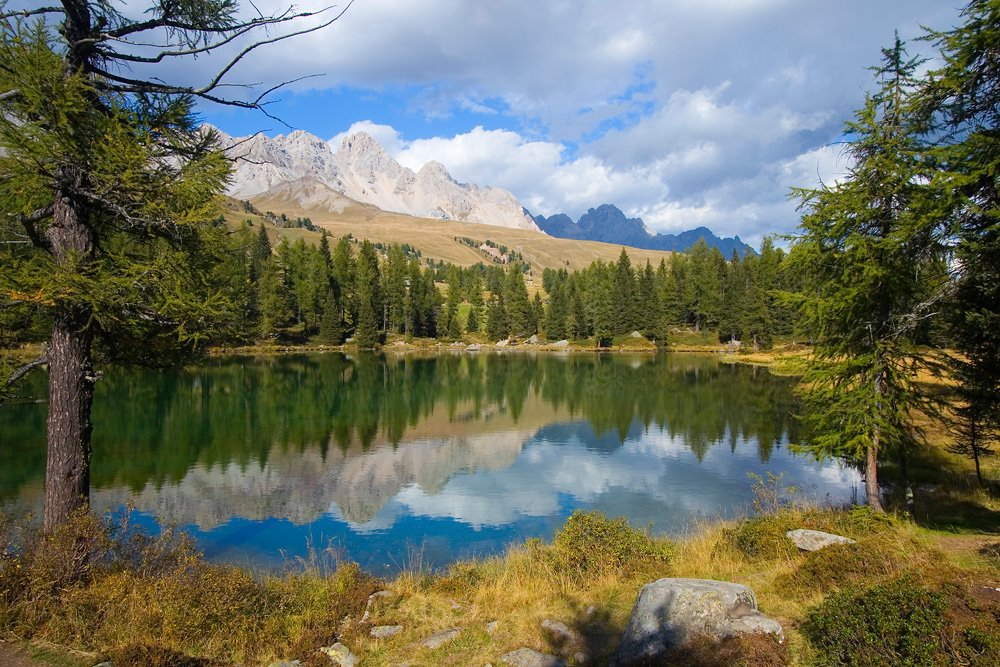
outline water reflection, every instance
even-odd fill
[[[858,484],[856,474],[832,462],[823,465],[790,455],[785,444],[795,436],[790,382],[762,371],[696,356],[538,355],[349,356],[329,354],[258,359],[225,359],[191,369],[158,372],[114,371],[100,384],[95,406],[93,502],[98,509],[115,508],[129,501],[146,514],[191,527],[209,555],[266,563],[304,551],[306,539],[335,539],[358,561],[375,569],[403,565],[409,544],[424,548],[423,560],[432,566],[471,554],[496,551],[513,538],[548,536],[575,507],[596,508],[663,532],[677,532],[694,518],[726,516],[749,501],[748,471],[785,473],[789,483],[837,501],[851,495]],[[10,509],[38,506],[44,465],[44,405],[22,401],[0,409],[0,497]]]

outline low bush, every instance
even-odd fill
[[[289,573],[283,576],[258,575],[238,567],[209,564],[192,548],[190,540],[167,529],[152,537],[130,529],[127,516],[103,519],[83,512],[49,535],[25,526],[0,525],[0,633],[7,636],[69,645],[111,657],[114,665],[185,665],[252,664],[278,656],[301,656],[309,660],[319,647],[333,642],[345,617],[359,618],[376,583],[354,563],[344,564],[329,572]]]
[[[847,589],[833,594],[808,613],[803,632],[818,652],[817,664],[828,665],[876,666],[887,665],[913,666],[934,665],[942,656],[940,636],[945,621],[946,599],[941,593],[915,583],[912,578],[906,576],[886,581],[865,589]]]
[[[943,558],[937,552],[929,551],[908,535],[886,532],[862,538],[856,544],[839,544],[830,546],[814,552],[806,553],[794,571],[780,578],[781,583],[794,588],[824,590],[851,585],[860,582],[871,582],[882,578],[899,576],[908,571],[924,570],[941,565]]]
[[[643,567],[667,565],[675,553],[675,547],[669,542],[652,538],[630,526],[625,518],[610,519],[598,511],[586,512],[578,510],[571,515],[565,524],[556,534],[548,554],[552,566],[557,569],[584,573],[633,571]]]
[[[787,645],[780,643],[776,637],[761,633],[730,637],[720,639],[704,635],[696,636],[654,663],[649,664],[670,665],[674,667],[783,667],[792,663]]]
[[[733,527],[724,529],[722,534],[723,540],[722,544],[747,558],[754,559],[777,559],[793,557],[799,551],[786,535],[788,531],[801,526],[797,516],[786,512],[782,513],[756,516],[741,521]]]

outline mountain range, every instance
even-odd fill
[[[708,246],[718,248],[727,259],[735,251],[741,256],[755,251],[737,236],[721,238],[704,226],[677,234],[650,234],[641,218],[629,218],[614,205],[604,204],[595,208],[591,208],[575,223],[567,214],[557,214],[549,217],[535,216],[534,220],[543,232],[561,238],[598,241],[645,249],[681,252],[688,250],[700,239],[704,239]]]
[[[742,255],[753,250],[738,238],[720,238],[703,226],[680,234],[650,234],[641,218],[628,218],[615,205],[605,204],[588,210],[575,224],[566,214],[533,217],[509,191],[494,187],[457,182],[440,162],[430,161],[415,172],[399,163],[370,135],[359,131],[344,138],[337,147],[300,129],[271,138],[259,133],[248,137],[233,137],[215,128],[221,145],[235,164],[227,194],[236,198],[287,202],[307,210],[338,214],[356,203],[365,204],[384,211],[412,216],[544,232],[556,238],[597,241],[649,250],[686,251],[701,238],[728,257],[734,250]]]
[[[236,198],[267,197],[272,190],[279,189],[283,198],[325,207],[332,212],[346,204],[342,197],[386,211],[426,218],[433,218],[539,231],[537,225],[511,193],[503,189],[456,182],[440,162],[429,162],[416,172],[399,164],[368,133],[358,132],[345,137],[336,150],[326,141],[300,130],[270,138],[261,134],[236,138],[216,130],[227,155],[235,161],[228,194]]]

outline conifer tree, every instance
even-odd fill
[[[0,235],[15,234],[31,245],[30,255],[20,256],[17,267],[4,263],[0,288],[6,296],[17,290],[30,294],[51,314],[51,332],[47,354],[34,365],[49,364],[49,399],[44,527],[51,530],[88,501],[92,425],[90,420],[95,378],[95,344],[112,359],[164,363],[177,342],[189,351],[204,336],[206,326],[232,314],[231,304],[205,280],[219,260],[210,245],[212,222],[217,216],[213,195],[223,190],[229,165],[215,148],[217,134],[198,130],[192,109],[195,98],[259,109],[261,98],[245,101],[225,98],[226,75],[253,48],[285,38],[277,33],[243,48],[204,85],[171,84],[160,62],[208,54],[240,37],[310,15],[293,11],[243,21],[233,0],[194,0],[186,2],[154,2],[147,8],[94,0],[65,0],[55,5],[26,4],[26,8],[0,11]]]
[[[622,248],[614,271],[611,297],[612,305],[612,316],[611,329],[614,334],[624,334],[633,331],[637,326],[636,287],[636,278],[626,251]]]
[[[953,424],[957,437],[952,449],[974,459],[978,479],[982,485],[981,458],[991,453],[1000,429],[1000,274],[1000,191],[996,185],[1000,180],[1000,72],[996,64],[996,51],[1000,38],[1000,4],[994,0],[972,0],[963,10],[964,23],[949,31],[928,33],[927,38],[940,48],[943,65],[929,74],[918,94],[920,117],[926,131],[937,140],[932,155],[940,173],[930,182],[940,199],[946,202],[950,216],[943,216],[957,258],[948,328],[955,353],[945,358],[952,374],[958,381],[958,403]]]
[[[354,336],[356,344],[363,349],[374,349],[379,343],[379,321],[383,304],[380,287],[380,274],[377,255],[373,244],[365,239],[359,253],[354,281],[357,319]]]
[[[913,380],[920,360],[909,338],[920,285],[930,277],[922,273],[920,260],[935,252],[927,227],[935,219],[927,214],[928,205],[918,142],[907,106],[917,62],[908,59],[898,37],[893,47],[883,51],[882,65],[876,69],[879,86],[846,128],[851,139],[847,151],[854,163],[843,183],[799,193],[805,210],[796,242],[796,269],[804,275],[805,287],[799,302],[804,325],[814,338],[816,361],[804,379],[811,436],[806,445],[821,455],[847,456],[864,462],[867,502],[873,509],[882,510],[878,480],[878,458],[889,451],[899,453],[912,439],[911,410],[923,406]]]

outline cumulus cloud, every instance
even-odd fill
[[[320,71],[326,75],[293,84],[298,103],[307,103],[309,91],[358,91],[358,95],[393,98],[379,122],[361,121],[351,129],[366,129],[403,162],[413,167],[432,159],[443,162],[458,180],[505,187],[535,213],[567,212],[575,218],[591,206],[614,202],[630,215],[641,215],[652,230],[675,231],[706,223],[717,232],[757,240],[768,232],[789,232],[797,222],[793,203],[786,200],[789,185],[810,185],[837,172],[830,159],[844,122],[859,105],[872,82],[868,70],[897,29],[905,40],[921,35],[921,24],[945,28],[958,21],[955,6],[935,0],[872,3],[868,0],[846,0],[836,3],[804,3],[799,0],[649,0],[625,3],[584,0],[572,3],[466,3],[444,0],[405,4],[387,0],[357,0],[342,19],[329,28],[253,52],[233,81],[277,82]],[[219,59],[204,58],[162,75],[202,81]],[[462,125],[445,132],[420,132],[420,119],[462,118]],[[282,9],[281,0],[262,0],[256,4],[265,12]],[[319,0],[303,0],[302,9],[320,8]],[[324,136],[343,131],[343,127],[327,127]],[[929,48],[922,43],[910,46],[913,51]]]

